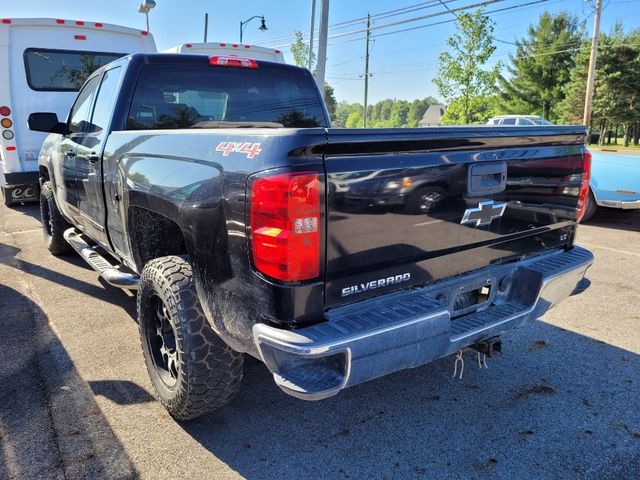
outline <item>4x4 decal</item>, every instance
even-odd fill
[[[230,153],[240,153],[245,154],[248,158],[252,158],[260,154],[261,150],[261,143],[235,142],[220,142],[216,147],[215,151],[223,152],[223,156],[229,156]]]

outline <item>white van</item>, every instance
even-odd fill
[[[186,43],[178,45],[163,51],[162,53],[174,53],[191,54],[231,56],[245,57],[254,59],[274,62],[279,63],[285,63],[284,56],[281,50],[244,44],[210,42],[206,43]]]
[[[0,188],[7,205],[38,199],[38,154],[46,134],[30,131],[27,126],[28,115],[33,112],[55,112],[59,118],[65,118],[78,91],[88,76],[97,68],[127,54],[138,52],[156,52],[156,47],[152,35],[145,31],[98,22],[44,18],[2,18],[0,22]]]

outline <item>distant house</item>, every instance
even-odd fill
[[[440,104],[434,104],[429,106],[421,120],[417,123],[419,127],[439,126],[441,122],[441,119],[445,112],[447,106]]]

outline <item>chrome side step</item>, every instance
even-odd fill
[[[97,250],[98,247],[92,246],[84,239],[82,233],[78,232],[75,228],[69,228],[64,233],[64,238],[80,255],[93,269],[97,271],[104,280],[111,285],[119,288],[128,289],[138,289],[139,277],[137,274],[126,272],[121,270],[121,266],[112,264],[102,255]]]

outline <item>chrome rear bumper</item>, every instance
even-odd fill
[[[593,255],[583,248],[575,247],[570,250],[556,250],[518,262],[488,267],[464,276],[419,289],[397,292],[337,308],[328,312],[323,323],[295,330],[286,330],[263,324],[253,326],[254,339],[262,358],[283,391],[300,399],[319,400],[336,394],[343,389],[403,369],[416,367],[451,354],[459,349],[504,333],[541,316],[552,306],[572,294],[593,261]],[[485,308],[452,319],[451,297],[468,285],[479,285],[483,282],[493,285]]]

